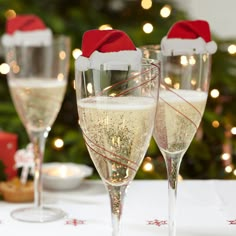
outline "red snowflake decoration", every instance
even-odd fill
[[[74,219],[70,219],[66,220],[65,224],[67,225],[71,225],[76,226],[85,224],[85,220],[80,220],[73,218]]]
[[[230,226],[231,225],[236,225],[236,219],[234,220],[228,220]]]
[[[167,223],[167,221],[166,220],[162,220],[154,219],[155,220],[147,221],[148,226],[149,225],[155,225],[159,227],[163,225],[166,225]]]

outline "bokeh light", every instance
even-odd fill
[[[10,66],[6,63],[2,63],[0,66],[0,73],[3,74],[8,74],[10,70]]]
[[[142,0],[141,3],[141,7],[146,10],[150,9],[152,6],[152,0]]]
[[[232,127],[231,129],[231,133],[234,135],[236,135],[236,127]]]
[[[61,50],[59,54],[59,58],[62,60],[64,60],[66,57],[66,52],[62,50]]]
[[[165,83],[169,85],[173,84],[172,83],[172,81],[170,77],[165,77],[164,80]]]
[[[82,51],[79,49],[77,48],[73,50],[72,53],[73,58],[76,59],[82,54]]]
[[[54,140],[54,144],[55,148],[60,149],[64,146],[64,142],[61,138],[57,138]]]
[[[212,122],[212,126],[215,128],[218,128],[220,125],[219,121],[215,120]]]
[[[236,45],[235,44],[231,44],[228,48],[229,55],[230,54],[235,54],[236,52]]]
[[[233,172],[233,173],[236,177],[236,168]]]
[[[143,25],[143,31],[147,34],[151,33],[153,30],[153,25],[151,23],[147,23]]]
[[[188,65],[188,60],[186,56],[181,56],[180,60],[182,61],[180,61],[181,65],[186,66]]]
[[[219,97],[220,94],[219,90],[215,89],[212,89],[210,93],[210,94],[212,98],[216,98]]]
[[[152,158],[150,157],[145,157],[142,167],[142,170],[146,172],[152,172],[154,170],[154,166],[152,162]]]
[[[160,11],[160,13],[161,17],[166,18],[170,16],[172,9],[170,5],[165,5]]]
[[[109,30],[113,29],[111,25],[109,24],[104,24],[100,26],[99,29],[100,30]]]
[[[233,167],[230,165],[229,165],[225,167],[225,172],[230,173],[233,171]]]
[[[8,20],[12,18],[16,17],[16,12],[12,9],[10,9],[5,12],[5,16]]]
[[[228,153],[224,153],[221,155],[221,159],[225,161],[230,159],[231,157],[232,156]]]

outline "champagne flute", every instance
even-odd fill
[[[158,45],[154,46],[150,45],[141,47],[144,56],[148,58],[161,58],[161,79],[160,84],[159,99],[153,135],[156,142],[165,160],[168,175],[169,221],[169,236],[176,236],[176,202],[179,171],[182,159],[196,133],[202,118],[207,100],[210,81],[211,55],[207,53],[201,54],[190,54],[174,56],[163,56]]]
[[[120,235],[120,223],[125,195],[128,186],[133,179],[143,159],[149,145],[153,130],[159,83],[158,85],[159,67],[156,61],[144,59],[139,69],[132,69],[130,65],[112,61],[111,63],[101,64],[100,70],[92,69],[85,71],[76,71],[76,88],[79,122],[87,148],[95,166],[108,191],[111,205],[112,225],[112,236],[116,236]]]
[[[10,213],[14,219],[27,222],[44,222],[53,221],[64,217],[65,213],[61,210],[56,208],[44,207],[42,201],[42,178],[41,171],[45,147],[45,142],[52,125],[54,122],[61,107],[64,96],[66,90],[70,49],[70,38],[63,36],[54,37],[52,44],[48,45],[33,45],[8,46],[5,48],[6,54],[6,60],[10,67],[10,71],[8,75],[8,83],[13,103],[22,122],[25,127],[30,140],[33,145],[35,166],[34,167],[34,207],[16,209]]]

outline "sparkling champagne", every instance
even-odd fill
[[[117,186],[126,184],[133,179],[138,168],[142,161],[149,144],[153,129],[154,123],[154,116],[156,108],[156,102],[154,98],[140,97],[98,97],[94,98],[86,98],[78,101],[79,122],[82,129],[85,141],[92,159],[100,175],[103,180]]]
[[[19,115],[21,120],[28,130],[36,132],[44,130],[47,128],[50,128],[56,118],[61,106],[66,88],[66,81],[59,81],[51,79],[44,79],[36,78],[34,79],[13,79],[9,80],[9,86],[12,98],[17,111]]]
[[[171,91],[161,90],[159,94],[159,100],[156,117],[154,131],[154,138],[158,145],[161,150],[172,153],[181,152],[187,149],[191,142],[196,132],[202,117],[205,108],[207,97],[207,93],[203,92],[188,90],[180,90]]]

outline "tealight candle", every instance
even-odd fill
[[[50,176],[60,177],[62,178],[66,178],[71,176],[75,176],[76,174],[78,175],[74,169],[69,166],[63,165],[63,164],[61,165],[57,165],[59,166],[52,167],[46,170],[45,173],[46,174]]]
[[[55,190],[70,190],[75,188],[79,186],[81,182],[81,180],[91,175],[92,173],[92,168],[88,166],[72,163],[60,163],[56,162],[58,163],[47,163],[43,164],[42,171],[43,185],[46,189]]]

